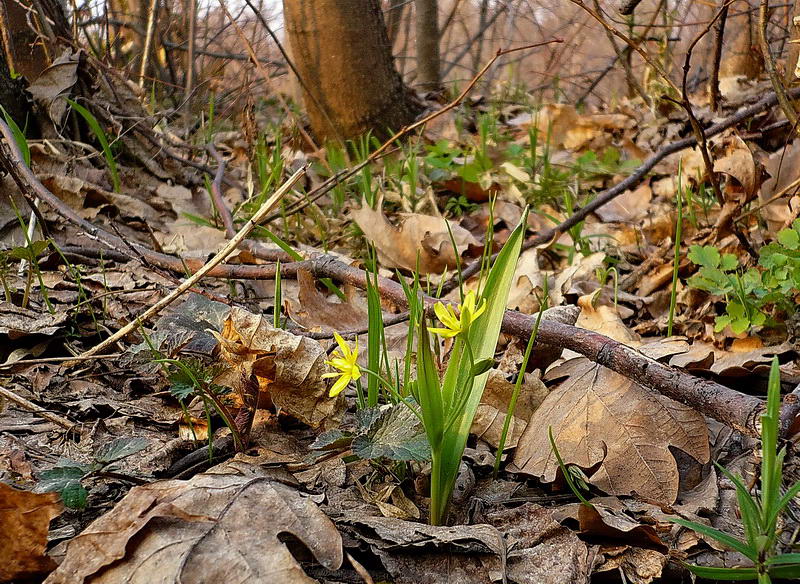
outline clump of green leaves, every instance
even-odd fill
[[[526,211],[489,271],[483,289],[478,297],[471,291],[464,296],[457,316],[453,307],[438,303],[433,308],[443,327],[429,329],[419,294],[409,295],[409,304],[416,304],[418,342],[416,379],[409,384],[411,394],[419,407],[414,409],[424,425],[431,451],[431,488],[430,523],[436,525],[444,523],[469,432],[491,368],[516,264],[521,248],[527,217]],[[430,332],[454,340],[447,367],[441,379],[433,354]]]
[[[734,254],[722,254],[713,246],[691,246],[687,257],[701,269],[687,281],[690,286],[727,299],[726,314],[716,317],[715,330],[720,331],[729,325],[734,333],[739,334],[755,327],[767,324],[771,315],[777,312],[792,314],[796,311],[794,298],[800,291],[800,220],[796,220],[790,228],[782,230],[778,233],[775,241],[763,247],[759,252],[758,266],[745,269]]]
[[[68,507],[74,509],[85,509],[88,497],[88,491],[84,484],[93,479],[107,478],[113,475],[115,469],[114,465],[121,460],[139,452],[149,446],[149,442],[146,438],[132,437],[124,437],[113,440],[101,446],[95,453],[91,464],[84,464],[68,459],[62,459],[53,467],[41,473],[40,480],[34,491],[38,492],[58,492],[64,504]]]
[[[681,519],[671,519],[676,523],[709,537],[747,557],[753,563],[751,567],[732,568],[687,566],[693,573],[703,578],[727,581],[757,580],[759,584],[771,584],[772,578],[787,579],[800,578],[800,553],[781,554],[777,551],[779,518],[788,505],[800,492],[800,482],[796,483],[782,495],[782,470],[787,448],[777,449],[780,415],[780,374],[777,358],[774,357],[769,377],[767,407],[761,418],[762,429],[761,492],[751,493],[740,477],[733,475],[722,467],[717,467],[734,483],[745,535],[744,541],[731,535],[706,525]]]

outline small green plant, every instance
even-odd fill
[[[58,492],[64,504],[68,507],[74,509],[82,509],[86,507],[88,491],[84,484],[93,479],[116,478],[114,464],[127,457],[137,453],[149,446],[149,442],[146,438],[126,437],[116,439],[100,447],[94,454],[94,461],[90,464],[85,464],[67,459],[62,459],[53,467],[40,473],[40,481],[35,488],[35,492]]]
[[[769,377],[767,407],[761,418],[762,435],[761,478],[761,488],[759,493],[751,493],[740,477],[733,475],[722,467],[717,466],[735,485],[745,536],[744,540],[703,524],[676,518],[672,521],[713,539],[725,546],[742,554],[752,562],[752,567],[734,568],[687,566],[697,576],[713,580],[731,581],[756,580],[760,584],[770,584],[773,578],[786,579],[800,579],[800,553],[781,554],[777,549],[780,517],[789,504],[800,492],[800,482],[796,483],[782,495],[783,464],[787,448],[777,449],[780,415],[780,372],[777,358],[773,358]]]
[[[450,197],[445,204],[445,211],[449,212],[453,217],[458,217],[466,213],[469,213],[479,208],[477,204],[472,203],[463,195]]]
[[[417,378],[410,383],[411,394],[419,406],[416,410],[423,423],[431,449],[431,486],[430,523],[436,525],[444,523],[470,428],[479,404],[491,367],[515,267],[521,248],[527,217],[526,211],[489,271],[479,298],[471,291],[464,296],[457,315],[453,307],[438,303],[433,308],[443,326],[429,328],[419,296],[410,299],[417,304],[418,323]],[[441,380],[432,349],[429,332],[454,340],[447,367]]]
[[[588,479],[583,471],[578,467],[574,465],[567,466],[564,462],[558,449],[552,433],[552,427],[548,427],[548,436],[552,451],[554,455],[568,487],[581,502],[585,506],[593,508],[594,506],[589,501],[583,493],[589,493]]]
[[[65,98],[69,104],[85,121],[101,145],[102,151],[110,172],[114,191],[120,193],[121,183],[115,158],[105,132],[95,117],[87,108],[68,98]]]
[[[715,330],[720,331],[729,325],[734,333],[739,334],[757,326],[761,326],[767,323],[771,314],[782,312],[791,315],[796,311],[794,298],[800,291],[800,220],[796,220],[791,227],[780,231],[775,241],[763,247],[759,252],[758,267],[743,268],[734,254],[722,254],[713,246],[691,246],[688,257],[693,263],[701,267],[688,281],[690,286],[727,298],[726,314],[717,317]]]

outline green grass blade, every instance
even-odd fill
[[[693,522],[678,518],[668,518],[668,520],[712,538],[735,551],[736,551],[755,562],[757,559],[757,552],[745,543],[722,531],[699,523]]]
[[[367,270],[366,275],[366,290],[368,310],[368,369],[381,375],[381,354],[383,331],[384,327],[379,294],[377,288],[377,258],[373,257],[374,272]],[[367,387],[367,407],[375,407],[378,403],[379,384],[377,376],[369,375]]]
[[[758,575],[756,568],[734,568],[712,567],[707,567],[685,564],[687,568],[695,575],[708,580],[727,581],[753,581],[757,579]]]
[[[25,163],[30,169],[31,163],[31,157],[30,150],[25,133],[5,109],[1,104],[0,106],[0,110],[7,124],[11,130],[18,147],[23,157]]]
[[[101,145],[105,159],[107,163],[112,180],[114,192],[120,192],[120,179],[115,159],[104,131],[95,117],[87,108],[68,98],[65,98],[72,108],[82,116]]]

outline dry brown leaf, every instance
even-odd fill
[[[797,216],[797,211],[800,204],[797,194],[800,190],[800,141],[795,140],[782,149],[770,154],[766,160],[762,159],[766,172],[770,177],[763,183],[759,193],[759,203],[765,206],[758,213],[767,221],[769,233],[775,234]]]
[[[470,433],[484,440],[494,448],[498,447],[510,399],[514,390],[515,384],[507,380],[504,374],[493,368],[489,373],[487,383],[470,430]],[[542,382],[538,374],[525,374],[509,429],[505,447],[510,448],[515,447],[526,426],[526,422],[548,394],[549,392]]]
[[[440,274],[446,269],[454,269],[457,265],[457,261],[445,220],[440,217],[409,213],[399,215],[401,222],[400,227],[395,227],[388,221],[383,212],[365,205],[359,209],[352,211],[352,216],[366,236],[375,246],[382,265],[386,268],[416,269],[418,255],[420,271],[427,274]],[[459,256],[470,246],[481,246],[480,242],[468,231],[456,223],[449,222]]]
[[[77,71],[81,55],[80,49],[73,54],[72,49],[66,49],[59,57],[54,60],[50,66],[46,68],[28,88],[35,100],[48,115],[56,127],[61,127],[68,104],[62,97],[68,97],[77,80]]]
[[[751,374],[757,366],[767,367],[774,355],[782,355],[794,350],[792,344],[787,342],[780,345],[765,347],[755,347],[749,342],[733,344],[730,350],[722,350],[709,343],[695,341],[688,352],[672,357],[669,364],[675,367],[697,370],[708,370],[716,374],[728,377],[742,377]]]
[[[321,377],[326,371],[325,365],[326,353],[319,342],[271,327],[270,319],[239,308],[233,308],[224,322],[222,332],[215,335],[218,339],[222,357],[231,367],[214,382],[236,388],[243,380],[249,380],[251,375],[256,375],[261,391],[267,395],[278,411],[289,415],[315,428],[327,420],[334,421],[343,409],[343,398],[329,398],[328,393],[328,383]]]
[[[719,138],[722,142],[721,150],[713,166],[714,172],[722,173],[732,177],[738,182],[744,192],[744,200],[749,200],[753,197],[758,186],[759,173],[752,153],[745,142],[732,130]],[[726,192],[726,199],[729,197]]]
[[[620,571],[624,574],[627,581],[633,584],[649,584],[657,578],[661,577],[663,569],[667,563],[669,557],[660,551],[636,547],[625,546],[620,552],[612,555],[606,553],[606,561],[595,569],[597,573],[613,571]]]
[[[348,289],[351,293],[347,303],[328,299],[324,294],[317,289],[314,278],[309,271],[300,269],[297,273],[298,293],[298,303],[289,302],[290,314],[293,320],[307,329],[312,329],[316,328],[325,331],[338,331],[357,330],[366,328],[368,320],[366,308],[353,300],[352,288]]]
[[[502,509],[487,516],[486,521],[504,533],[508,547],[508,556],[504,567],[502,557],[488,556],[482,558],[484,565],[491,567],[499,573],[508,572],[509,581],[523,584],[576,584],[589,582],[589,575],[592,566],[590,549],[572,530],[559,524],[555,518],[552,510],[532,503],[526,503],[519,507],[511,509]]]
[[[534,121],[542,136],[549,135],[551,147],[562,147],[575,151],[590,147],[594,149],[600,149],[610,143],[613,132],[631,127],[634,122],[630,117],[620,114],[592,114],[582,115],[578,114],[574,106],[566,104],[545,104],[535,117]]]
[[[189,481],[169,480],[133,488],[112,510],[92,523],[69,543],[63,563],[46,579],[47,584],[143,582],[158,584],[185,582],[268,582],[291,584],[311,584],[317,581],[307,576],[284,544],[277,537],[282,533],[288,533],[298,538],[324,567],[334,570],[342,566],[343,556],[341,537],[333,524],[311,500],[289,487],[260,476],[244,476],[225,474],[199,474]]]
[[[624,507],[619,500],[614,497],[600,497],[591,500],[592,507],[581,504],[577,506],[577,516],[582,534],[628,543],[636,546],[654,548],[662,552],[666,552],[668,548],[660,538],[653,526],[641,524],[628,515]]]
[[[636,494],[669,504],[675,501],[678,492],[679,476],[677,464],[668,446],[679,448],[702,463],[709,459],[707,428],[703,417],[692,409],[670,399],[647,390],[631,380],[584,358],[569,361],[548,373],[548,377],[568,375],[567,379],[556,390],[552,391],[530,419],[525,432],[520,439],[511,470],[540,477],[549,482],[554,480],[559,467],[549,443],[547,428],[552,427],[553,435],[564,462],[588,469],[600,464],[589,481],[605,492],[616,495]]]
[[[650,184],[644,183],[634,190],[627,190],[604,205],[595,211],[595,214],[605,222],[629,222],[636,221],[642,218],[647,214],[653,194]]]
[[[39,494],[17,489],[0,482],[0,560],[0,582],[21,581],[49,572],[57,565],[45,552],[50,521],[62,512],[59,493],[45,493]]]

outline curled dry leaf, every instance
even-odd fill
[[[480,247],[480,243],[471,233],[456,223],[449,222],[456,250],[453,249],[447,226],[447,222],[444,218],[418,214],[398,214],[402,222],[397,228],[388,221],[383,212],[365,205],[359,209],[352,211],[353,218],[369,240],[375,245],[382,266],[386,268],[401,268],[411,270],[416,268],[418,254],[420,271],[427,274],[440,274],[446,269],[455,269],[457,265],[456,252],[460,256],[470,246]]]
[[[63,563],[46,579],[46,584],[145,582],[156,584],[199,582],[272,582],[284,584],[311,584],[317,581],[306,575],[289,550],[277,537],[282,533],[289,533],[305,545],[319,563],[331,570],[339,569],[343,560],[342,539],[333,523],[317,508],[316,504],[290,487],[259,476],[244,476],[225,474],[201,474],[188,481],[161,481],[134,488],[109,512],[95,521],[69,543]]]
[[[344,289],[347,302],[340,302],[337,298],[329,299],[316,288],[315,280],[310,271],[301,269],[297,271],[298,294],[298,303],[289,301],[292,319],[299,324],[309,329],[319,329],[325,331],[341,331],[356,330],[366,328],[368,321],[367,309],[363,302],[358,299],[352,287]]]
[[[54,125],[58,128],[62,125],[68,104],[61,96],[68,97],[77,80],[77,71],[81,55],[80,49],[74,53],[68,48],[44,70],[28,88],[28,90],[35,100],[49,116]]]
[[[231,366],[214,382],[239,389],[243,380],[248,380],[255,374],[263,397],[268,397],[277,410],[314,427],[338,417],[343,407],[343,399],[331,399],[328,395],[328,383],[321,377],[326,371],[325,360],[327,355],[319,342],[272,327],[268,318],[234,307],[223,323],[222,332],[214,335],[218,338],[222,359]]]
[[[0,582],[21,581],[50,571],[55,567],[55,563],[45,552],[50,521],[61,513],[63,507],[59,501],[60,497],[58,493],[45,493],[39,494],[17,489],[3,483],[0,483],[0,556]]]

